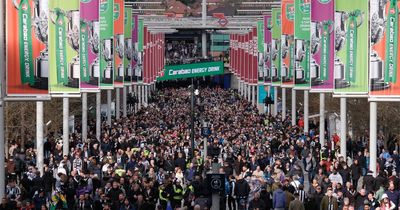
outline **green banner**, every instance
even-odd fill
[[[271,59],[272,63],[271,68],[271,73],[272,85],[275,86],[280,86],[281,84],[281,26],[282,28],[281,21],[281,9],[279,8],[273,8],[272,11],[272,22],[271,27],[272,33],[271,54]]]
[[[264,22],[263,20],[259,20],[258,22],[257,29],[257,33],[258,47],[258,51],[260,52],[264,52]]]
[[[294,33],[295,39],[295,89],[309,89],[311,84],[310,81],[310,22],[311,16],[310,12],[311,2],[304,0],[295,0],[295,35]]]
[[[100,0],[100,50],[99,54],[100,58],[100,89],[112,89],[114,80],[113,78],[115,69],[114,68],[114,42],[113,38],[114,26],[113,13],[114,11],[113,0]]]
[[[397,6],[398,2],[397,0],[391,0],[390,3],[388,17],[387,25],[387,29],[385,30],[389,31],[385,34],[390,38],[387,39],[386,56],[387,57],[386,61],[384,81],[389,82],[396,83],[397,77],[397,71],[396,67],[398,60],[397,62],[398,57],[397,52],[398,54],[398,40],[396,39],[398,36],[399,13],[398,4]]]
[[[86,22],[81,20],[80,43],[80,53],[81,59],[80,57],[81,73],[81,81],[84,82],[89,82],[90,78],[89,71],[89,62],[87,54],[88,52],[88,29],[87,31],[88,26]]]
[[[60,0],[56,1],[49,1],[49,63],[50,67],[49,74],[49,83],[51,94],[80,93],[80,59],[79,55],[80,49],[80,15],[79,10],[80,4],[80,0]]]
[[[19,25],[19,48],[21,57],[20,62],[21,79],[23,84],[28,83],[32,85],[34,82],[33,56],[32,51],[32,35],[31,37],[32,30],[31,17],[30,19],[31,13],[31,8],[28,0],[22,0],[19,5],[18,9],[19,13],[18,15]]]
[[[124,13],[124,30],[125,44],[124,65],[125,69],[124,74],[124,82],[127,86],[128,85],[132,83],[133,69],[132,65],[133,51],[132,29],[132,8],[125,7]]]
[[[142,52],[143,51],[144,35],[144,25],[143,20],[139,20],[139,24],[138,37],[138,51]]]
[[[161,81],[188,78],[207,76],[224,74],[224,65],[222,61],[217,61],[219,62],[212,62],[196,63],[179,65],[175,65],[165,66],[165,69],[163,75],[156,80]]]
[[[353,0],[350,5],[349,0],[337,0],[336,2],[335,21],[335,51],[336,51],[334,72],[335,78],[335,93],[340,94],[366,94],[368,91],[369,47],[369,23],[368,19],[369,15],[369,2],[364,0]]]

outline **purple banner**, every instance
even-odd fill
[[[80,7],[81,29],[81,44],[84,50],[81,50],[80,54],[81,62],[81,89],[83,92],[88,91],[98,91],[99,89],[100,65],[99,67],[100,33],[99,10],[99,0],[92,0],[90,1],[80,1]]]
[[[271,84],[271,52],[272,34],[271,30],[272,28],[272,19],[271,15],[267,15],[265,16],[264,17],[264,57],[264,84]]]
[[[334,34],[334,15],[335,9],[334,0],[311,0],[311,24],[310,28],[311,38],[311,48],[312,58],[310,62],[311,92],[329,92],[333,91],[334,85],[334,61],[335,57]]]
[[[133,15],[132,18],[132,23],[134,24],[132,28],[133,32],[132,30],[132,37],[133,35],[132,39],[133,43],[139,42],[138,41],[138,24],[139,26],[138,19],[138,15]]]

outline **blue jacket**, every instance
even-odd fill
[[[278,189],[273,192],[273,208],[285,208],[286,206],[286,196],[285,192],[281,189]]]

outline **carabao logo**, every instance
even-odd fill
[[[100,0],[100,12],[104,12],[107,11],[109,5],[108,4],[108,0]]]
[[[81,0],[81,3],[89,3],[93,0]]]
[[[301,0],[300,3],[300,11],[305,14],[310,14],[310,9],[311,3],[310,5],[310,0]]]
[[[120,16],[120,5],[118,4],[114,4],[114,20],[117,20]]]
[[[286,18],[290,20],[294,20],[295,13],[295,9],[293,4],[286,4]]]
[[[276,22],[277,26],[281,26],[281,14],[279,11],[277,14]]]

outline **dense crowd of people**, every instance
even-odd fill
[[[196,60],[201,58],[201,54],[200,46],[197,44],[192,42],[182,41],[173,41],[167,43],[165,52],[166,64],[169,65],[184,64],[196,62]]]
[[[399,209],[400,200],[399,183],[400,160],[397,143],[392,151],[385,150],[382,143],[379,148],[379,175],[375,178],[369,168],[368,139],[363,137],[353,141],[349,140],[349,156],[345,157],[339,155],[339,143],[336,137],[328,138],[325,145],[320,145],[317,126],[312,126],[310,133],[304,136],[300,117],[298,126],[292,126],[289,118],[282,122],[280,116],[274,117],[263,114],[234,91],[217,88],[202,88],[196,97],[195,116],[195,150],[191,151],[190,126],[190,93],[187,88],[164,88],[152,93],[152,103],[128,117],[113,121],[110,126],[103,122],[101,139],[97,140],[94,135],[95,127],[93,121],[90,125],[89,142],[82,142],[79,128],[71,135],[70,142],[71,152],[67,155],[62,154],[62,142],[56,134],[48,134],[45,146],[45,173],[41,175],[36,167],[36,154],[32,141],[22,146],[12,141],[6,167],[8,174],[7,178],[6,195],[0,205],[0,209],[77,209],[81,210],[98,209],[126,210],[175,209],[201,210],[210,209],[212,193],[206,180],[206,174],[218,163],[218,171],[225,174],[224,190],[220,194],[220,209],[297,210],[309,209],[332,210]]]

